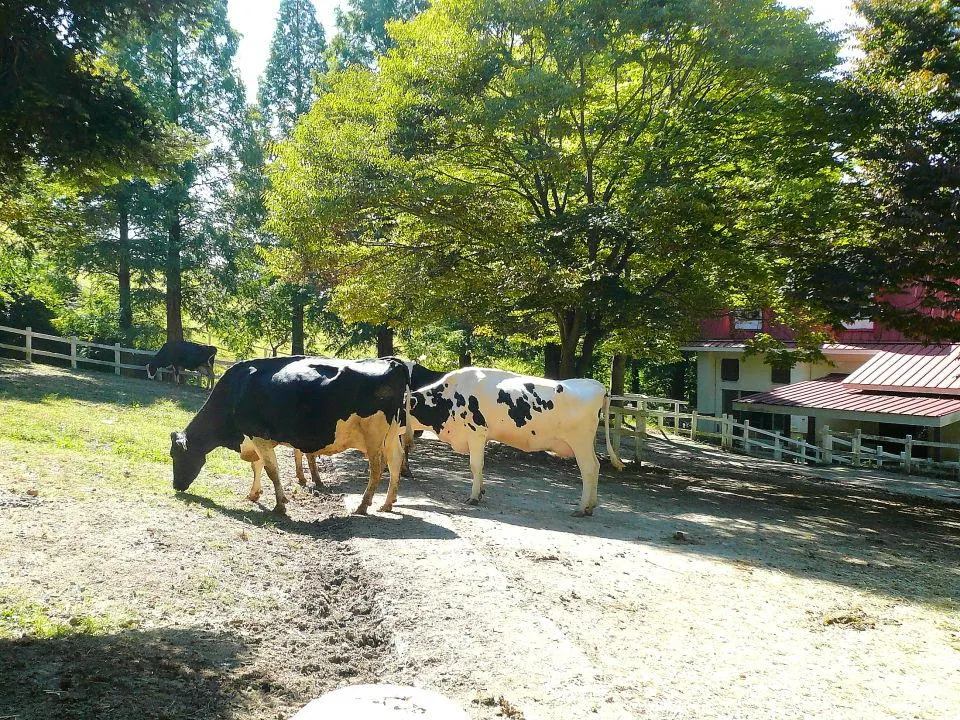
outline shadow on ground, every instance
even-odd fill
[[[243,717],[242,692],[248,681],[233,675],[244,660],[245,648],[240,639],[196,629],[161,629],[150,631],[128,631],[104,635],[79,635],[46,639],[0,640],[0,678],[16,678],[17,682],[4,682],[0,698],[0,717],[22,720],[50,720],[54,718],[109,718],[113,720],[143,720],[196,717],[211,720]]]
[[[320,508],[310,502],[308,493],[300,493],[298,499],[288,504],[288,513],[322,513],[327,516],[311,520],[305,520],[294,517],[281,515],[260,506],[242,510],[225,506],[212,499],[190,493],[178,493],[176,497],[187,504],[198,505],[244,523],[259,526],[270,526],[280,531],[317,539],[343,541],[352,538],[371,538],[452,539],[457,537],[455,532],[420,517],[396,513],[363,515],[345,514],[341,494],[322,493]]]
[[[143,406],[162,400],[172,402],[185,411],[195,412],[202,406],[208,396],[207,392],[193,386],[178,386],[163,382],[117,376],[101,373],[70,370],[50,366],[30,365],[15,361],[0,359],[0,395],[0,399],[10,399],[31,403],[43,403],[58,398],[67,397],[88,402],[107,403],[123,407]]]
[[[570,518],[580,498],[581,482],[575,462],[543,454],[527,454],[495,443],[488,446],[485,467],[486,496],[479,507],[464,504],[470,489],[469,461],[436,441],[419,441],[410,462],[415,477],[401,482],[399,512],[410,509],[481,518],[538,529],[662,546],[679,552],[713,556],[723,560],[754,565],[932,603],[956,603],[960,596],[960,506],[926,498],[894,494],[875,489],[844,485],[739,462],[735,457],[706,464],[649,453],[643,465],[618,473],[604,465],[599,488],[599,505],[593,518]],[[356,462],[345,455],[338,462]],[[417,500],[422,494],[430,503]]]

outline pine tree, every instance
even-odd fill
[[[258,98],[261,115],[273,137],[289,137],[298,118],[309,110],[317,96],[317,75],[326,71],[326,43],[323,29],[316,18],[316,10],[311,0],[281,0],[268,62],[260,83]],[[304,317],[310,294],[305,286],[291,285],[285,292],[292,300],[290,324],[292,353],[304,354]]]
[[[281,0],[276,27],[273,35],[268,62],[259,86],[258,101],[262,115],[274,135],[288,136],[298,117],[308,111],[316,97],[316,75],[326,71],[326,42],[323,28],[316,19],[316,10],[311,0]]]
[[[331,57],[337,66],[344,67],[353,64],[373,66],[376,57],[386,52],[392,44],[386,29],[386,23],[395,20],[409,20],[427,7],[427,0],[349,0],[350,9],[345,12],[336,8],[336,23],[339,32],[331,42]]]
[[[194,5],[190,12],[171,16],[141,44],[135,42],[118,49],[122,65],[148,100],[163,112],[166,120],[196,140],[195,156],[166,170],[171,180],[141,192],[136,201],[142,210],[143,226],[139,230],[153,244],[152,262],[161,269],[166,280],[165,304],[168,341],[183,339],[183,273],[205,264],[218,254],[213,246],[220,239],[223,224],[216,211],[228,190],[228,169],[234,161],[238,127],[246,118],[243,88],[231,63],[239,41],[227,19],[227,0],[208,0]]]

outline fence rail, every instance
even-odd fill
[[[23,336],[24,345],[16,345],[8,343],[0,343],[0,348],[16,352],[22,353],[26,362],[33,362],[34,357],[44,357],[69,361],[71,368],[75,369],[82,365],[92,365],[114,368],[115,374],[120,375],[122,370],[141,371],[146,372],[146,364],[136,364],[123,361],[123,355],[144,356],[153,356],[156,351],[124,347],[118,343],[113,345],[83,341],[76,337],[64,337],[34,331],[29,326],[24,329],[5,326],[0,326],[0,332]],[[34,340],[58,343],[69,345],[69,353],[62,353],[34,347]],[[111,360],[87,356],[82,350],[89,348],[114,352]],[[235,362],[216,359],[214,365],[214,379],[218,377],[217,368],[228,368]],[[179,375],[203,379],[204,375],[195,371],[183,371]],[[163,379],[164,370],[159,370],[159,379]]]
[[[703,415],[682,409],[688,404],[675,399],[650,397],[641,395],[611,396],[610,418],[611,440],[619,452],[623,437],[632,437],[634,458],[641,461],[649,425],[664,434],[669,433],[695,441],[703,440],[719,446],[724,450],[742,452],[748,455],[795,462],[897,470],[906,474],[919,472],[960,478],[960,444],[913,439],[911,435],[901,438],[863,434],[859,430],[853,433],[834,432],[826,425],[819,431],[817,444],[779,432],[751,426],[749,421],[738,421],[730,415]],[[922,447],[932,451],[933,457],[919,457],[916,451]],[[891,453],[891,446],[903,449]]]

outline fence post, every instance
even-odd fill
[[[679,425],[680,419],[680,401],[675,401],[673,405],[674,413],[674,433],[680,436],[680,429]]]
[[[749,420],[744,420],[743,425],[743,449],[746,454],[750,455],[750,439],[749,441],[750,424]]]
[[[697,410],[693,410],[691,416],[691,432],[690,437],[691,441],[695,441],[696,439],[698,416]]]
[[[876,450],[876,465],[877,469],[881,469],[883,462],[883,452],[882,445],[878,444]]]
[[[861,457],[861,437],[862,431],[860,428],[856,428],[852,441],[852,451],[854,464],[856,467],[860,467]]]
[[[26,333],[25,338],[25,362],[29,363],[32,362],[32,327],[28,325],[25,329]]]
[[[76,370],[77,366],[77,337],[74,336],[70,338],[70,352],[71,368]]]
[[[115,374],[119,376],[121,373],[121,347],[120,343],[114,343],[114,350]]]
[[[642,462],[642,456],[643,446],[645,442],[646,434],[646,422],[647,418],[645,401],[641,400],[638,404],[638,409],[640,412],[636,420],[636,431],[634,439],[634,459],[638,464]]]
[[[777,431],[774,437],[774,460],[782,460],[782,457],[781,432]]]
[[[833,463],[832,448],[833,437],[830,433],[830,429],[828,425],[824,425],[822,431],[821,448],[822,446],[823,455],[822,460],[823,464],[829,465]]]
[[[904,454],[903,457],[903,465],[902,469],[905,474],[909,474],[911,472],[912,458],[912,449],[913,439],[911,434],[906,435]]]
[[[664,434],[664,416],[662,412],[657,413],[657,421],[658,427],[661,433]]]
[[[721,433],[721,448],[725,450],[730,450],[732,429],[730,425],[728,415],[722,412],[721,417],[720,431]]]

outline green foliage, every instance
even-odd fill
[[[311,0],[281,0],[267,64],[259,85],[258,103],[264,120],[276,136],[288,136],[299,116],[308,111],[317,96],[317,75],[326,71],[326,42],[323,28],[316,19],[316,10]]]
[[[884,294],[877,315],[884,322],[917,337],[960,340],[960,323],[953,319],[960,308],[960,211],[957,201],[960,190],[960,168],[955,160],[960,152],[960,46],[957,42],[960,10],[955,2],[936,0],[862,0],[854,5],[868,22],[858,35],[864,53],[848,83],[859,102],[864,128],[855,149],[859,178],[872,200],[867,209],[874,246],[843,255],[838,262],[857,283],[851,285],[863,295],[879,289]],[[919,301],[907,308],[894,308],[890,301],[897,292],[917,284],[921,287]]]
[[[354,66],[327,77],[329,88],[278,155],[269,200],[272,230],[295,245],[317,271],[336,284],[332,308],[352,320],[389,323],[454,321],[506,336],[522,333],[536,343],[558,338],[563,347],[562,374],[589,372],[594,352],[605,337],[625,349],[654,341],[673,347],[690,333],[696,320],[736,301],[779,299],[792,257],[829,243],[822,235],[841,176],[827,104],[834,90],[826,72],[835,64],[836,41],[805,23],[806,15],[763,0],[650,3],[585,0],[564,4],[439,0],[412,21],[389,26],[395,46],[377,61],[377,72]]]
[[[179,0],[103,0],[45,0],[28,4],[4,3],[0,6],[0,25],[5,31],[0,57],[0,178],[20,177],[29,163],[38,163],[43,169],[82,184],[98,183],[163,162],[173,150],[176,141],[160,114],[143,99],[116,65],[103,57],[104,44],[132,27],[155,22],[162,14],[186,5]]]
[[[376,58],[386,52],[393,44],[387,30],[389,23],[396,20],[409,20],[427,7],[427,0],[349,0],[349,9],[345,12],[338,6],[335,10],[338,33],[330,43],[330,51],[331,65],[340,69],[352,64],[372,66]]]

